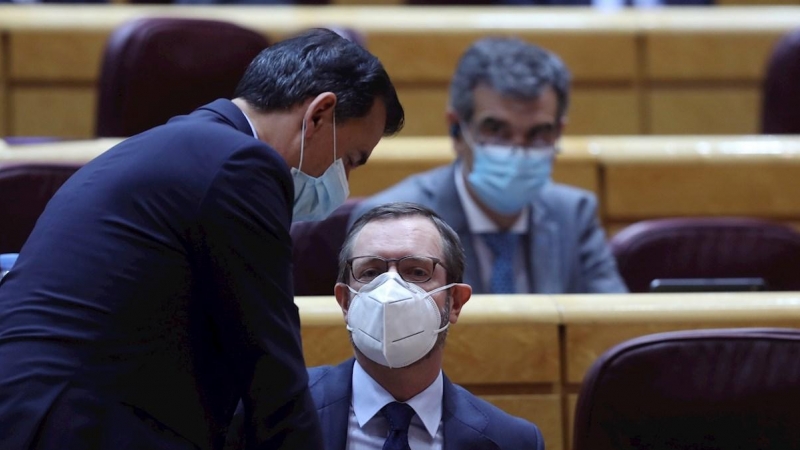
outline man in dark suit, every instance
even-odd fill
[[[353,342],[355,357],[335,367],[328,366],[309,369],[309,385],[321,422],[327,450],[390,449],[464,450],[469,449],[544,449],[544,443],[538,428],[530,422],[511,416],[449,381],[442,371],[443,352],[448,327],[456,324],[462,308],[471,296],[471,286],[461,283],[465,258],[457,234],[431,210],[412,203],[393,203],[374,208],[362,216],[351,229],[341,251],[339,281],[334,289]]]
[[[237,401],[244,403],[246,433],[252,448],[316,449],[322,446],[319,424],[309,393],[299,331],[299,319],[292,292],[290,224],[292,220],[321,218],[346,199],[348,171],[364,163],[381,137],[399,131],[404,114],[389,77],[378,60],[361,47],[325,30],[315,30],[265,49],[249,66],[232,101],[220,100],[125,141],[87,164],[65,183],[46,208],[20,254],[17,264],[0,283],[0,446],[4,449],[187,449],[220,449]]]

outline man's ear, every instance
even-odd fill
[[[324,92],[312,99],[307,108],[303,119],[306,127],[306,141],[310,140],[324,125],[332,123],[334,110],[337,102],[337,98],[335,94],[331,92]]]
[[[343,315],[346,319],[348,308],[349,310],[350,296],[350,291],[347,285],[340,282],[335,285],[334,292],[337,302],[342,310]]]
[[[459,283],[450,288],[451,298],[450,321],[451,325],[456,323],[460,314],[462,308],[470,298],[472,293],[472,289],[470,285],[462,283]]]
[[[455,111],[450,108],[448,108],[446,112],[445,117],[448,128],[448,135],[455,140],[461,140],[461,134],[459,118]]]

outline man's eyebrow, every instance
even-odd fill
[[[501,119],[491,116],[487,116],[482,119],[478,124],[479,127],[487,126],[496,127],[500,126],[503,127],[508,127],[511,125],[505,120]]]

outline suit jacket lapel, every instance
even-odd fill
[[[557,230],[557,224],[551,219],[549,211],[544,202],[539,198],[533,204],[530,219],[528,246],[528,253],[530,260],[528,261],[529,277],[532,292],[539,293],[558,293],[562,291],[559,287],[561,262],[559,258],[559,254],[556,250]]]
[[[455,169],[460,166],[457,162],[446,167],[439,176],[430,179],[429,183],[424,186],[427,197],[433,199],[432,209],[458,234],[465,252],[465,258],[467,262],[473,261],[478,262],[468,224],[455,183]],[[465,269],[464,282],[471,285],[474,293],[485,293],[486,289],[483,284],[478,265],[467,263]]]
[[[488,417],[473,405],[465,395],[461,394],[445,375],[443,381],[443,418],[444,450],[483,450],[498,449],[497,444],[487,438],[483,432],[488,425]]]
[[[354,359],[352,358],[339,365],[331,368],[317,380],[312,382],[310,389],[316,406],[324,436],[326,450],[345,450],[346,446],[352,391],[352,375]]]

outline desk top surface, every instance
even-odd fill
[[[194,17],[229,21],[269,33],[281,34],[315,26],[347,26],[367,32],[386,31],[445,33],[464,31],[519,31],[549,33],[591,31],[621,34],[640,32],[722,32],[735,31],[760,32],[795,30],[800,22],[800,6],[723,7],[710,9],[671,7],[666,9],[599,11],[587,8],[481,7],[343,6],[242,6],[106,5],[36,5],[0,5],[0,29],[10,30],[73,29],[108,31],[126,20],[146,16]]]
[[[561,145],[562,151],[558,158],[564,162],[596,160],[607,163],[669,163],[691,161],[715,163],[774,161],[779,160],[785,163],[800,163],[800,136],[662,136],[564,137]],[[103,139],[54,142],[39,144],[9,146],[0,141],[0,163],[28,162],[86,162],[118,143],[121,139],[107,138]],[[370,163],[391,164],[406,161],[448,162],[455,157],[449,138],[445,137],[400,137],[381,140],[370,159]]]

